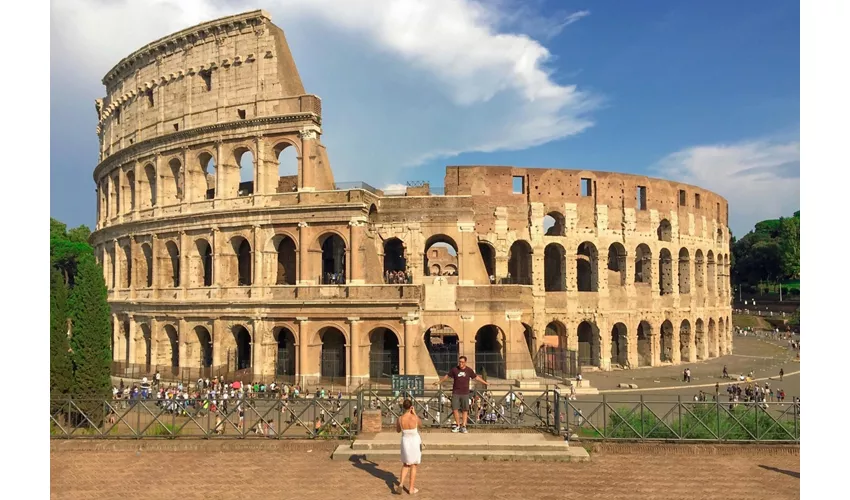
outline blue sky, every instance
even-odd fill
[[[118,60],[149,41],[198,22],[259,7],[267,10],[286,34],[307,91],[323,97],[323,136],[337,181],[363,180],[379,188],[416,179],[442,185],[445,165],[484,164],[601,170],[645,174],[690,182],[718,192],[730,201],[730,226],[740,236],[759,220],[787,215],[799,208],[799,42],[799,2],[745,2],[494,0],[480,3],[467,0],[276,0],[264,2],[181,0],[117,1],[67,0],[51,4],[51,215],[73,225],[95,222],[95,188],[91,176],[97,157],[95,99],[105,93],[99,79]]]

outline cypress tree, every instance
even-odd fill
[[[93,255],[81,255],[78,260],[74,286],[71,291],[69,302],[70,315],[72,319],[72,332],[71,343],[74,372],[74,383],[72,389],[76,397],[85,398],[111,398],[110,364],[112,359],[111,346],[111,316],[107,298],[107,292],[101,268],[96,262]]]
[[[50,304],[50,386],[51,394],[56,396],[70,393],[73,381],[73,368],[70,351],[70,344],[67,336],[68,304],[68,290],[62,273],[51,265]]]

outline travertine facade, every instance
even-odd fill
[[[373,188],[337,189],[321,139],[321,100],[304,90],[282,31],[260,10],[198,25],[151,43],[118,63],[104,78],[108,96],[98,101],[100,161],[93,174],[98,193],[98,223],[92,241],[104,269],[114,320],[114,360],[179,369],[245,370],[265,379],[298,379],[311,384],[337,376],[352,384],[393,373],[437,375],[437,370],[460,352],[492,376],[515,379],[535,377],[532,358],[544,342],[577,351],[583,363],[605,369],[697,361],[731,352],[728,208],[725,199],[697,187],[638,176],[586,171],[473,166],[446,168],[445,195],[431,195],[427,185],[409,189],[405,196],[388,196]],[[297,152],[297,175],[280,175],[278,156],[287,147]],[[387,271],[405,271],[404,284],[385,284]]]

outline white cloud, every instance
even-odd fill
[[[383,192],[388,195],[393,195],[404,194],[407,190],[407,186],[404,184],[389,184],[382,188]]]
[[[762,220],[788,216],[800,208],[800,141],[784,141],[754,140],[732,144],[705,145],[692,147],[667,155],[654,168],[661,177],[673,179],[703,187],[719,194],[727,199],[730,205],[730,225],[734,234],[740,237],[753,228],[755,223]]]
[[[400,168],[462,153],[522,149],[579,133],[592,125],[589,115],[599,100],[573,86],[556,83],[549,67],[550,51],[526,34],[506,32],[504,19],[511,14],[503,2],[488,3],[465,0],[270,0],[262,6],[285,32],[307,91],[323,98],[325,143],[338,181],[361,180],[377,185],[406,179]],[[256,4],[241,0],[154,0],[144,1],[65,0],[51,3],[51,69],[54,85],[61,86],[51,104],[57,110],[68,100],[82,99],[90,103],[105,92],[99,80],[116,62],[144,44],[193,24],[256,8]],[[94,130],[95,111],[66,126]],[[561,21],[564,27],[588,14],[582,10]],[[89,176],[91,165],[82,171]]]

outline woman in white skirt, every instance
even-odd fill
[[[403,413],[398,419],[396,427],[398,432],[402,433],[401,446],[401,459],[403,466],[400,481],[396,493],[401,495],[406,477],[410,475],[408,491],[409,494],[415,494],[419,491],[415,487],[416,470],[421,461],[421,438],[418,430],[421,425],[421,421],[416,414],[415,409],[411,401],[406,399],[403,403]]]

